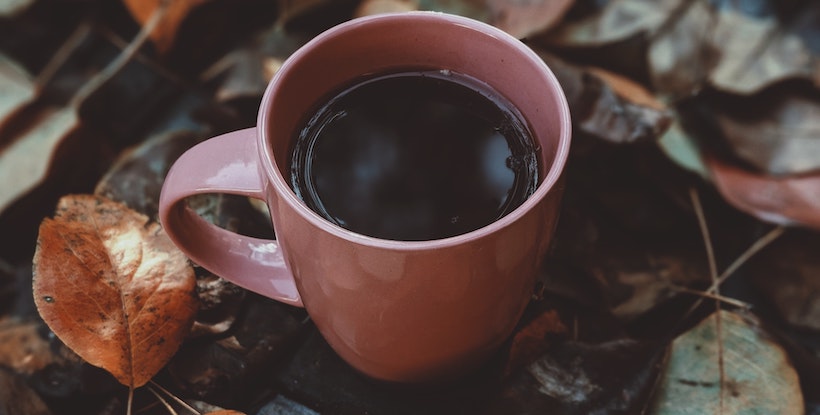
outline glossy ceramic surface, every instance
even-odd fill
[[[210,139],[185,153],[168,173],[160,202],[160,218],[171,239],[194,261],[237,284],[283,302],[305,307],[322,334],[339,355],[360,371],[379,379],[404,382],[424,382],[459,373],[480,363],[509,336],[531,296],[539,265],[550,243],[558,214],[562,186],[561,175],[570,145],[570,115],[560,85],[539,57],[517,40],[492,27],[470,19],[437,13],[418,12],[362,18],[342,24],[316,37],[287,60],[271,82],[263,98],[256,127]],[[365,74],[406,67],[440,68],[461,72],[483,80],[508,98],[525,115],[540,146],[543,168],[540,187],[522,206],[493,224],[467,234],[441,240],[408,242],[370,238],[335,226],[308,209],[288,187],[285,174],[290,141],[302,117],[333,89]],[[234,193],[262,199],[268,204],[278,241],[260,240],[237,235],[205,223],[184,206],[184,197],[200,193]]]

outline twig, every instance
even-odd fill
[[[101,86],[119,72],[136,53],[166,14],[170,0],[163,0],[152,13],[148,20],[143,26],[140,31],[124,50],[98,74],[87,83],[75,94],[70,103],[70,106],[77,107],[94,92]]]
[[[751,304],[729,297],[721,296],[713,294],[709,292],[691,289],[684,287],[674,285],[670,287],[673,291],[699,296],[703,298],[708,298],[716,300],[721,302],[727,304],[740,308],[747,309],[751,308]]]
[[[701,231],[703,237],[709,263],[710,275],[716,296],[720,296],[717,267],[708,227],[698,193],[695,188],[690,188],[690,194]],[[723,414],[724,402],[725,369],[724,364],[724,353],[722,327],[722,314],[720,305],[720,301],[716,298],[715,303],[716,310],[715,314],[716,322],[716,331],[718,346],[719,387],[719,414]]]
[[[34,83],[38,88],[42,89],[51,79],[86,37],[91,28],[90,22],[83,21],[72,33],[66,41],[62,43],[57,51],[35,78]]]
[[[177,403],[195,415],[200,415],[200,412],[194,408],[186,402],[175,395],[157,383],[152,380],[150,382],[152,387],[154,387],[158,389]],[[156,391],[149,387],[153,391],[156,395]]]
[[[154,388],[149,386],[148,389],[151,393],[155,395],[159,401],[163,404],[170,414],[174,415],[178,415],[178,414],[170,404],[170,403],[165,400]]]

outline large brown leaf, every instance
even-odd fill
[[[54,219],[45,219],[41,225],[34,261],[34,297],[39,313],[59,338],[88,362],[108,370],[125,386],[138,387],[149,381],[171,358],[188,332],[197,307],[194,273],[183,254],[179,252],[156,223],[149,223],[147,217],[102,197],[87,195],[71,195],[61,199]]]

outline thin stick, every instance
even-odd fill
[[[149,386],[148,389],[151,393],[155,395],[158,400],[165,406],[169,413],[173,415],[178,415],[178,414],[170,404],[170,403],[165,400],[154,388]]]
[[[708,290],[710,292],[715,292],[719,286],[724,282],[739,268],[747,261],[758,252],[774,241],[784,233],[786,228],[781,225],[774,228],[761,238],[759,239],[737,258],[719,277]]]
[[[72,33],[66,41],[62,43],[58,50],[39,73],[34,81],[38,88],[43,88],[51,79],[86,37],[92,26],[87,21],[83,21]]]
[[[161,391],[168,396],[177,403],[182,406],[193,414],[196,415],[201,415],[199,411],[194,408],[186,402],[175,395],[157,383],[152,380],[150,380],[151,386],[155,387]]]
[[[133,400],[134,392],[134,387],[130,385],[129,389],[127,401],[126,415],[131,415],[132,413]]]
[[[698,193],[695,188],[690,188],[690,194],[701,231],[703,237],[709,263],[710,275],[716,296],[720,296],[717,267],[708,227]],[[724,354],[722,324],[722,314],[720,305],[720,301],[716,299],[715,304],[716,310],[715,314],[716,322],[716,330],[718,345],[718,360],[720,388],[719,391],[719,413],[723,415],[724,401],[724,389],[725,381]]]
[[[170,0],[163,0],[152,13],[148,20],[143,26],[140,31],[124,50],[98,74],[88,82],[75,94],[70,103],[71,106],[76,107],[86,99],[101,86],[119,72],[136,53],[166,14]]]
[[[700,297],[713,299],[739,308],[747,309],[751,308],[751,305],[747,303],[728,297],[720,296],[707,292],[695,290],[680,286],[674,286],[674,285],[670,288],[678,292],[695,295]]]

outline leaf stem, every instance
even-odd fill
[[[133,386],[129,386],[128,396],[127,401],[126,415],[130,415],[132,414],[132,410],[134,393],[134,388]]]

